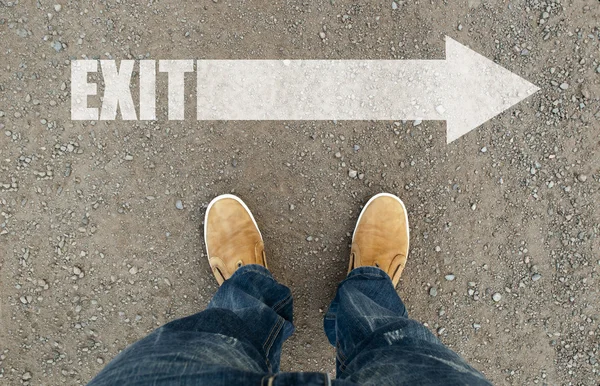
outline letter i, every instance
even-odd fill
[[[154,60],[140,60],[140,120],[156,120],[156,65]]]

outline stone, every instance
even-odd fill
[[[498,302],[502,299],[502,295],[499,293],[494,293],[492,297],[492,298],[494,302]]]

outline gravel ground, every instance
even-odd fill
[[[167,321],[202,310],[217,288],[204,253],[201,229],[205,206],[216,194],[235,193],[243,198],[255,214],[266,240],[268,257],[275,276],[293,289],[297,332],[284,346],[281,369],[334,372],[334,354],[322,331],[322,315],[346,271],[351,232],[362,204],[372,195],[385,190],[403,197],[411,216],[412,250],[399,290],[411,313],[498,385],[598,385],[599,373],[600,168],[600,6],[595,0],[341,1],[170,1],[164,0],[32,1],[0,1],[0,384],[84,384],[122,349]],[[541,87],[537,94],[448,146],[443,122],[257,122],[226,122],[168,121],[164,79],[160,78],[157,122],[83,122],[70,120],[70,59],[239,59],[443,59],[446,34]],[[195,117],[193,91],[186,104],[188,117]]]

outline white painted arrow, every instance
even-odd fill
[[[451,142],[536,92],[539,88],[446,36],[446,60],[198,60],[197,65],[197,119],[203,120],[447,120],[447,143]]]

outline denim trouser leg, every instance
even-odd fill
[[[249,265],[241,268],[219,288],[206,310],[191,316],[171,322],[159,328],[143,339],[128,347],[111,362],[91,381],[90,385],[200,385],[233,385],[238,384],[261,385],[263,379],[279,371],[279,359],[283,342],[293,333],[292,316],[292,296],[288,288],[276,282],[266,268],[256,265]]]
[[[409,318],[406,309],[387,274],[378,268],[372,267],[361,267],[353,270],[341,284],[324,320],[324,328],[329,341],[336,347],[337,355],[336,366],[338,379],[364,384],[391,385],[490,385],[483,375],[471,367],[458,355],[447,348],[423,325]]]

